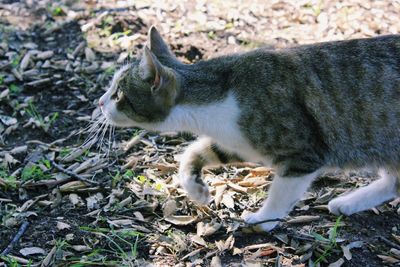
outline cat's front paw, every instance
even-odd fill
[[[186,192],[187,196],[192,200],[200,204],[206,205],[211,201],[211,197],[208,186],[201,181],[199,181],[199,178],[194,176],[190,176],[190,177],[181,178],[181,185]]]
[[[249,224],[252,225],[257,228],[261,228],[264,231],[268,232],[272,230],[278,225],[279,221],[269,222],[262,223],[258,224],[256,223],[258,222],[270,219],[276,219],[276,217],[266,216],[265,213],[261,213],[259,210],[258,212],[252,213],[249,212],[249,213],[243,215],[244,221]]]
[[[328,203],[328,208],[330,212],[336,215],[340,215],[342,214],[348,216],[358,211],[354,208],[356,208],[355,206],[351,204],[351,200],[350,200],[345,196],[341,197],[338,197],[332,200]]]

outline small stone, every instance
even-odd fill
[[[22,46],[30,50],[33,50],[38,48],[38,45],[32,42],[27,42],[29,43],[26,43]]]
[[[49,68],[50,66],[50,61],[48,60],[47,59],[41,67],[44,68]]]
[[[52,57],[53,57],[54,53],[53,51],[46,51],[42,52],[36,55],[37,59],[43,60],[48,59]]]
[[[96,60],[96,56],[92,49],[87,47],[85,49],[85,56],[86,60],[91,62]]]
[[[228,39],[228,44],[236,44],[236,38],[233,36],[229,36]]]

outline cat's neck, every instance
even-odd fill
[[[207,104],[193,104],[187,103],[179,104],[172,108],[171,112],[164,121],[156,123],[137,125],[150,130],[160,131],[163,132],[168,131],[189,132],[200,135],[218,136],[226,133],[226,129],[230,127],[230,124],[237,120],[239,113],[239,109],[235,98],[232,92],[226,94],[225,98],[215,102],[211,102]]]
[[[220,57],[205,61],[201,61],[195,64],[177,66],[174,70],[178,75],[180,82],[180,92],[176,101],[178,105],[181,104],[204,105],[224,99],[231,89],[232,87],[232,77],[234,77],[234,70],[238,60],[239,55],[231,55],[233,56]]]

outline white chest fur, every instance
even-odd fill
[[[156,124],[148,124],[138,125],[144,128],[160,131],[185,131],[194,133],[198,135],[203,135],[211,137],[214,141],[227,150],[236,153],[246,160],[256,162],[269,163],[265,156],[260,155],[249,143],[243,136],[237,123],[240,113],[235,96],[230,93],[224,100],[206,105],[179,105],[174,107],[167,119],[160,123]]]

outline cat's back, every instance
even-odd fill
[[[249,139],[253,139],[253,143],[260,147],[264,146],[266,151],[277,151],[282,147],[289,149],[299,149],[299,153],[315,140],[314,144],[324,148],[328,160],[334,165],[363,165],[367,162],[400,162],[400,34],[380,37],[320,43],[273,51],[266,49],[255,50],[243,56],[242,65],[238,68],[239,78],[236,91],[243,110],[241,124]],[[257,130],[245,130],[250,127]]]
[[[400,35],[391,35],[372,38],[324,43],[294,48],[294,54],[301,59],[304,68],[302,84],[298,91],[304,110],[314,126],[318,125],[318,129],[324,141],[330,149],[333,163],[341,165],[351,164],[360,165],[372,161],[382,164],[390,161],[399,162],[400,156]]]

